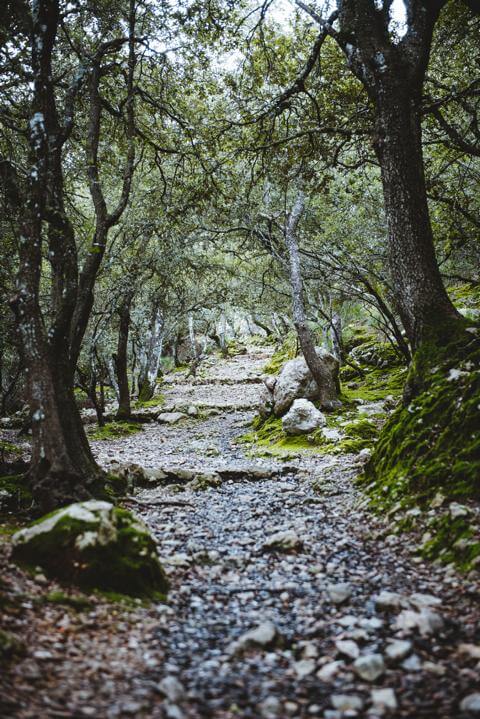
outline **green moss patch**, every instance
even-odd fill
[[[87,596],[80,594],[71,594],[58,590],[47,593],[49,594],[45,595],[45,602],[53,604],[57,604],[70,607],[78,611],[82,611],[90,609],[92,605]]]
[[[274,375],[278,374],[285,363],[290,360],[295,358],[297,355],[297,341],[295,333],[290,333],[286,338],[278,349],[274,353],[264,368],[265,373]]]
[[[143,401],[139,399],[134,404],[134,409],[141,409],[161,407],[165,404],[165,397],[162,395],[158,395],[153,398],[148,400]]]
[[[89,437],[93,440],[113,440],[132,435],[143,430],[140,424],[124,421],[115,421],[107,423],[104,427],[97,427],[94,431],[89,433]]]
[[[395,400],[401,397],[407,376],[407,369],[402,366],[398,366],[391,368],[379,369],[365,368],[365,375],[355,377],[355,381],[345,381],[345,376],[341,370],[342,390],[341,400],[346,404],[350,404],[356,400],[361,400],[367,402],[372,402],[381,401],[391,395]]]

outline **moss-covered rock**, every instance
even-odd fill
[[[470,327],[468,332],[460,332],[450,345],[441,347],[433,343],[425,343],[414,358],[408,382],[413,397],[396,410],[382,431],[371,459],[360,482],[365,485],[372,507],[382,512],[395,508],[403,510],[415,506],[427,509],[439,493],[447,499],[480,500],[480,342],[477,336],[478,327]],[[438,524],[433,523],[429,530],[431,536],[425,548],[426,556],[453,560],[456,556],[461,567],[476,558],[478,539],[464,519],[445,515]]]
[[[406,502],[414,503],[428,500],[439,490],[450,497],[480,498],[480,349],[478,339],[472,338],[471,342],[439,350],[432,346],[425,346],[417,356],[412,371],[418,394],[406,405],[396,410],[382,432],[375,452],[366,470],[366,481],[373,484],[371,491],[380,496],[383,504],[390,504],[403,496]]]
[[[12,558],[17,562],[28,567],[40,566],[48,575],[87,589],[97,589],[142,597],[154,597],[165,594],[168,588],[168,582],[158,559],[155,543],[146,526],[129,512],[106,502],[93,500],[70,505],[46,516],[14,535]]]
[[[363,365],[381,368],[397,366],[404,363],[401,356],[389,342],[382,342],[376,340],[363,343],[353,348],[350,354],[351,359],[361,366]]]

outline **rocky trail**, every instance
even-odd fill
[[[142,432],[118,440],[94,443],[95,452],[104,467],[116,462],[137,463],[151,472],[167,468],[187,476],[203,473],[213,486],[198,492],[193,485],[143,488],[127,506],[138,512],[154,532],[172,587],[167,603],[147,607],[116,604],[97,596],[82,607],[77,594],[54,600],[61,588],[41,575],[31,578],[14,569],[5,581],[15,609],[8,614],[11,629],[27,637],[23,655],[1,676],[0,714],[5,717],[159,717],[167,719],[248,719],[300,717],[368,717],[453,718],[480,715],[480,663],[479,582],[443,566],[425,563],[416,556],[414,539],[390,533],[388,518],[372,517],[353,481],[360,468],[355,456],[303,453],[285,460],[247,456],[238,436],[247,431],[261,387],[260,378],[266,359],[265,351],[252,349],[247,355],[205,362],[194,379],[178,374],[165,391],[165,413],[190,408],[191,417],[172,424],[147,423]]]

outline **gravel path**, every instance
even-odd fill
[[[144,503],[179,500],[184,506],[135,506],[157,537],[161,556],[173,582],[167,605],[126,611],[99,601],[91,613],[69,613],[56,607],[25,609],[33,630],[30,656],[17,664],[10,680],[15,685],[5,717],[159,717],[167,719],[247,719],[301,717],[423,717],[450,718],[480,716],[480,636],[477,580],[459,577],[452,569],[420,562],[407,538],[389,534],[388,519],[374,518],[362,508],[362,497],[351,481],[360,468],[353,457],[328,457],[307,453],[285,463],[245,457],[235,439],[244,432],[260,389],[258,381],[266,355],[258,353],[205,364],[194,382],[178,379],[166,392],[167,409],[188,405],[219,410],[220,414],[168,426],[152,423],[140,434],[121,440],[94,444],[100,462],[135,462],[153,470],[167,466],[208,471],[257,466],[274,477],[260,481],[224,481],[221,487],[201,492],[186,491],[173,495],[169,488],[146,490],[136,497]],[[62,646],[50,646],[51,659],[34,659],[47,640],[45,624],[61,620],[79,628]],[[22,664],[31,668],[30,692],[26,689]],[[97,628],[81,630],[89,616]],[[81,657],[71,658],[76,640]],[[35,591],[33,579],[26,589]]]

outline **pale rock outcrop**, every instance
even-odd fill
[[[325,425],[326,420],[323,414],[317,409],[313,403],[306,399],[295,399],[289,410],[282,418],[282,425],[283,429],[287,435],[297,435],[308,434]]]

